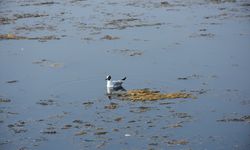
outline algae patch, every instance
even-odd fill
[[[0,96],[0,103],[7,103],[11,102],[11,100],[7,98],[1,98]]]
[[[41,60],[32,62],[34,64],[39,64],[41,66],[47,66],[51,68],[61,68],[65,65],[63,63],[59,63],[44,59]]]
[[[239,117],[229,118],[224,118],[216,121],[221,122],[246,122],[250,123],[250,115],[246,115],[246,116]]]
[[[192,94],[182,92],[168,93],[161,93],[158,91],[156,91],[148,89],[136,89],[134,90],[128,90],[128,91],[124,93],[119,95],[120,98],[124,100],[139,101],[151,101],[167,99],[187,98],[193,98]]]
[[[43,36],[37,37],[33,37],[21,36],[13,34],[0,34],[0,40],[37,40],[41,42],[45,42],[49,40],[59,40],[60,38],[53,35]]]

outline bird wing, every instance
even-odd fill
[[[112,81],[112,82],[114,86],[114,87],[121,86],[123,82],[124,81],[119,80],[117,81]]]

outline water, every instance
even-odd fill
[[[168,1],[169,5],[161,4],[161,1],[110,1],[55,1],[51,4],[42,4],[36,1],[23,2],[7,1],[0,1],[1,18],[6,17],[14,20],[7,24],[1,24],[0,33],[31,37],[39,37],[53,35],[61,39],[44,41],[34,40],[0,40],[0,97],[11,100],[11,102],[0,102],[0,149],[7,149],[142,149],[249,149],[250,133],[249,120],[241,121],[230,121],[244,116],[249,116],[250,97],[250,72],[249,61],[250,35],[249,2],[245,0],[230,2],[215,3],[211,1]],[[148,88],[165,92],[187,91],[195,95],[196,99],[161,100],[152,102],[133,102],[110,99],[105,95],[106,89],[105,77],[109,74],[116,79],[128,76],[124,86],[127,90],[134,89]],[[15,18],[13,14],[25,14],[23,13],[40,14],[48,14],[44,17]],[[120,39],[111,40],[101,39],[107,34]],[[111,102],[119,106],[114,109],[105,109]],[[19,81],[14,83],[6,83],[13,80]],[[177,78],[188,78],[181,81]],[[47,102],[43,106],[40,102]],[[28,27],[20,30],[19,27]],[[229,121],[221,121],[223,118]]]

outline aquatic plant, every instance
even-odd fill
[[[150,101],[166,99],[170,99],[185,98],[193,98],[192,94],[182,92],[168,93],[161,93],[158,91],[156,91],[148,89],[137,89],[133,90],[128,90],[128,91],[124,93],[119,95],[120,98],[124,100],[139,101]]]

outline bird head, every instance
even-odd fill
[[[109,75],[108,75],[105,80],[111,80],[111,76]]]

